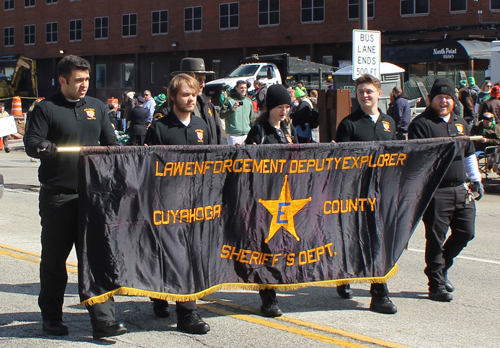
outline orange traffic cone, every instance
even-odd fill
[[[22,107],[21,98],[19,97],[13,97],[12,102],[11,115],[20,116],[22,116]]]
[[[1,136],[0,138],[0,150],[3,150],[4,148],[3,138]]]

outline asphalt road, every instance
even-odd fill
[[[478,204],[477,236],[457,259],[448,276],[456,288],[453,301],[449,303],[432,302],[427,297],[427,280],[424,274],[424,235],[421,223],[398,263],[400,271],[388,282],[392,300],[399,307],[396,315],[384,315],[368,311],[370,300],[368,284],[353,285],[355,297],[351,300],[341,300],[333,288],[312,287],[278,294],[284,317],[276,319],[267,319],[259,315],[260,300],[257,291],[220,291],[199,301],[201,315],[211,326],[212,330],[206,335],[190,335],[176,331],[174,305],[170,319],[155,319],[149,298],[117,296],[117,319],[126,323],[129,333],[119,337],[102,340],[92,340],[88,314],[83,306],[79,306],[76,267],[69,265],[69,283],[65,299],[64,318],[70,329],[70,335],[60,338],[45,335],[41,329],[41,318],[37,304],[38,285],[38,265],[40,249],[40,228],[38,212],[38,198],[37,163],[33,162],[21,151],[13,151],[9,154],[0,153],[0,173],[4,174],[6,185],[4,196],[0,201],[0,347],[77,347],[98,346],[129,347],[301,347],[323,347],[332,346],[355,347],[407,347],[438,348],[500,347],[500,298],[498,294],[500,269],[498,208],[500,203],[500,195],[487,194]],[[73,252],[69,261],[75,264],[76,258]]]

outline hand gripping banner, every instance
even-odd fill
[[[386,282],[397,270],[396,263],[444,174],[458,151],[470,141],[467,137],[418,140],[331,144],[215,146],[86,147],[81,150],[79,186],[81,205],[81,227],[78,250],[80,295],[83,302],[90,304],[101,302],[118,293],[181,301],[195,300],[220,289],[234,288],[290,290],[310,286],[332,286],[356,282]]]

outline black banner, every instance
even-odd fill
[[[193,300],[223,288],[240,288],[289,290],[309,286],[331,286],[355,282],[385,282],[396,270],[396,263],[457,150],[469,142],[468,138],[441,138],[425,140],[331,144],[224,146],[89,147],[82,149],[79,189],[82,207],[79,261],[80,292],[81,300],[91,304],[103,301],[117,293],[182,301]]]

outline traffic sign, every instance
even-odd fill
[[[353,59],[352,70],[352,77],[354,81],[359,77],[365,74],[369,74],[379,79],[380,79],[381,42],[381,31],[363,30],[353,30],[353,51],[352,55]]]

